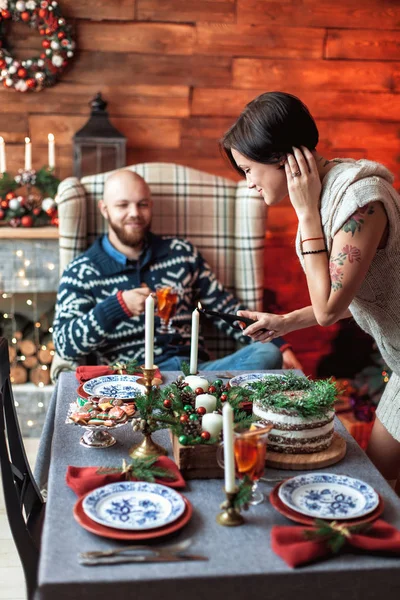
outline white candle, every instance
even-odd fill
[[[212,413],[216,408],[216,397],[210,394],[205,393],[207,394],[200,394],[196,396],[195,403],[195,408],[203,407],[205,408],[207,413]]]
[[[32,168],[32,145],[29,137],[25,137],[25,170],[31,170]]]
[[[55,167],[55,145],[54,136],[51,132],[48,135],[48,164],[49,168],[54,169]]]
[[[199,310],[195,309],[192,314],[191,342],[190,367],[190,374],[197,374],[198,352],[199,325],[199,319],[200,315]]]
[[[235,470],[233,428],[233,410],[228,402],[224,404],[222,412],[223,414],[223,433],[224,457],[225,491],[229,493],[235,491]]]
[[[152,295],[149,295],[145,302],[145,368],[149,369],[153,368],[154,362],[154,299]]]
[[[207,392],[209,387],[209,383],[207,379],[197,376],[189,375],[184,380],[190,388],[194,391],[198,388],[202,388],[204,392]]]
[[[3,137],[0,137],[0,173],[5,173],[6,171],[6,162],[5,147],[5,143]]]
[[[223,425],[223,418],[221,414],[215,413],[208,413],[204,415],[203,414],[201,423],[203,431],[207,431],[211,437],[218,437],[222,429]]]

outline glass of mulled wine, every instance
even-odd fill
[[[175,315],[179,297],[179,290],[175,287],[158,284],[156,288],[157,311],[156,315],[160,318],[161,324],[157,331],[163,334],[170,334],[176,332],[175,328],[171,326],[171,321]]]
[[[236,476],[242,480],[246,475],[253,483],[252,494],[249,504],[256,505],[264,501],[264,496],[258,489],[258,481],[264,473],[267,447],[268,435],[273,426],[254,423],[249,427],[236,426],[234,430],[234,452]],[[220,467],[224,468],[223,447],[223,441],[217,451],[217,461]]]
[[[269,426],[253,424],[250,428],[246,428],[236,427],[234,431],[234,451],[236,471],[239,480],[247,476],[253,481],[252,496],[249,504],[256,505],[264,501],[264,496],[258,489],[258,482],[260,478],[264,473],[268,438],[269,431],[273,428]]]

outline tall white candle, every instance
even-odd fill
[[[202,388],[204,392],[207,392],[210,384],[209,384],[208,380],[202,377],[191,375],[185,377],[185,383],[194,391],[198,388]]]
[[[26,137],[25,140],[25,170],[31,170],[32,168],[32,145],[29,137]]]
[[[153,368],[154,362],[154,299],[152,295],[149,295],[145,302],[145,368],[149,369]]]
[[[228,402],[224,404],[222,412],[223,414],[223,432],[224,454],[224,464],[225,486],[225,492],[235,492],[235,472],[234,449],[233,426],[233,410]]]
[[[199,319],[200,315],[199,310],[195,309],[192,314],[191,342],[190,365],[190,374],[197,374],[198,352],[199,325]]]
[[[0,137],[0,173],[5,173],[7,169],[6,168],[6,162],[5,147],[5,143],[3,137]]]
[[[49,168],[54,169],[55,167],[55,143],[54,136],[51,132],[48,135],[48,164]]]

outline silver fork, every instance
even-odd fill
[[[80,553],[79,552],[78,557],[83,559],[114,556],[128,554],[134,554],[138,552],[142,554],[157,554],[159,555],[164,553],[173,554],[179,554],[188,548],[192,542],[192,538],[188,538],[177,543],[163,546],[137,545],[133,545],[102,551],[91,551]]]

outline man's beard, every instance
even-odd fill
[[[140,247],[145,239],[146,235],[150,228],[150,225],[143,229],[137,230],[133,230],[127,231],[122,224],[120,225],[112,221],[109,216],[108,220],[109,228],[112,229],[119,240],[123,245],[133,248]]]

